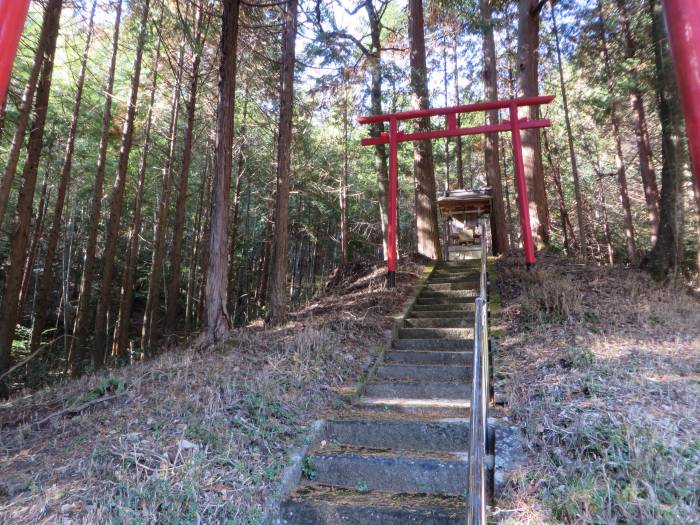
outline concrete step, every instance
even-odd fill
[[[399,328],[399,339],[451,339],[464,340],[473,337],[474,330],[473,327],[469,328],[444,328],[434,327],[430,328]]]
[[[473,322],[474,316],[473,312],[470,312],[462,310],[454,310],[448,309],[440,310],[436,309],[428,310],[417,310],[413,307],[409,312],[406,318],[408,319],[427,318],[440,318],[444,319],[448,318],[463,319]]]
[[[443,305],[441,306],[450,305],[448,308],[455,304],[471,303],[473,306],[476,296],[477,295],[472,293],[468,296],[426,296],[424,291],[417,299],[415,305]]]
[[[356,407],[366,412],[372,412],[384,417],[391,415],[398,417],[418,417],[428,419],[461,418],[470,417],[470,400],[450,399],[408,399],[386,398],[362,398],[356,402]]]
[[[323,440],[329,444],[377,449],[383,449],[415,451],[452,452],[468,452],[468,422],[466,418],[437,421],[410,420],[406,421],[394,420],[331,420],[326,422],[322,436]]]
[[[473,299],[479,294],[479,290],[476,288],[467,288],[469,289],[447,290],[440,290],[424,289],[419,296],[419,299],[424,298],[462,298],[464,297]]]
[[[408,364],[383,364],[376,368],[376,378],[403,379],[429,381],[457,381],[462,380],[467,381],[470,377],[470,367],[466,366],[438,365]]]
[[[443,496],[370,493],[351,490],[317,486],[306,486],[298,489],[282,504],[280,516],[282,525],[463,525],[466,520],[466,504],[463,497],[449,497]]]
[[[481,263],[479,261],[467,265],[457,266],[437,266],[430,275],[430,278],[440,276],[451,277],[457,275],[461,275],[473,277],[479,277],[481,274]]]
[[[394,493],[421,493],[457,496],[467,491],[467,474],[468,464],[467,453],[427,453],[415,452],[398,454],[362,448],[342,447],[337,450],[315,451],[307,456],[306,464],[312,472],[313,478],[304,482],[337,487]]]
[[[479,268],[479,262],[475,261],[476,262],[468,261],[441,261],[436,264],[437,268]],[[481,256],[481,251],[479,248],[479,253]]]
[[[424,291],[440,291],[463,290],[479,290],[479,282],[472,280],[456,280],[450,280],[446,282],[436,282],[431,280],[427,282]]]
[[[440,315],[436,315],[433,317],[410,318],[405,319],[404,324],[405,328],[465,328],[474,326],[474,319],[469,319],[463,316],[459,317],[443,317]]]
[[[479,284],[479,279],[480,277],[478,272],[456,272],[452,273],[436,273],[432,275],[428,281],[430,283],[440,284],[457,282],[462,281],[468,281],[475,284]]]
[[[413,339],[405,338],[397,339],[392,342],[392,348],[402,350],[426,350],[449,351],[471,351],[473,348],[473,340],[471,337],[466,339],[433,339],[419,338]]]
[[[394,399],[414,399],[437,400],[443,399],[452,400],[467,400],[470,396],[470,390],[467,381],[439,382],[425,382],[399,381],[372,381],[365,384],[363,392],[364,397],[369,398]]]
[[[412,314],[417,312],[426,311],[443,311],[448,310],[454,312],[470,312],[472,316],[475,308],[474,302],[445,302],[435,299],[423,299],[423,301],[429,301],[426,303],[416,302],[411,309]]]
[[[442,351],[420,350],[389,350],[384,353],[383,359],[385,364],[409,364],[432,365],[445,365],[470,366],[473,359],[472,351]]]

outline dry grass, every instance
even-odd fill
[[[499,284],[507,330],[498,345],[497,368],[502,389],[507,393],[510,416],[525,428],[528,443],[527,460],[499,502],[498,516],[503,523],[662,523],[675,524],[700,523],[700,311],[700,302],[684,286],[661,286],[639,271],[582,266],[554,257],[538,261],[537,271],[526,273],[515,258],[499,262]]]
[[[256,325],[234,332],[224,344],[200,353],[187,348],[165,353],[155,360],[71,381],[37,392],[16,396],[0,406],[0,524],[156,523],[161,524],[220,523],[243,524],[261,523],[266,496],[276,489],[279,475],[287,463],[289,450],[304,441],[309,423],[330,406],[340,403],[338,392],[354,381],[364,368],[373,349],[387,341],[390,320],[385,315],[399,311],[420,269],[399,275],[399,292],[390,292],[377,285],[382,271],[371,269],[380,276],[351,291],[341,287],[294,314],[286,326],[273,330]]]

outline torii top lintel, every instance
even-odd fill
[[[518,117],[518,108],[552,103],[554,96],[539,96],[482,102],[445,108],[406,111],[388,114],[366,116],[357,118],[359,124],[372,124],[389,122],[389,132],[383,132],[379,136],[362,139],[362,145],[390,144],[389,156],[388,237],[388,252],[387,257],[389,285],[394,286],[397,260],[396,247],[396,219],[398,176],[398,165],[397,152],[399,143],[411,141],[510,131],[512,135],[512,143],[518,193],[518,199],[525,259],[528,266],[535,262],[534,247],[530,223],[527,189],[522,151],[521,130],[547,127],[552,123],[547,119],[532,120]],[[510,118],[500,123],[464,128],[458,126],[458,114],[489,111],[508,108]],[[447,125],[446,129],[409,133],[398,130],[398,122],[422,117],[446,117]]]

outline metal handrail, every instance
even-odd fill
[[[488,314],[486,263],[487,257],[486,226],[485,219],[481,218],[481,254],[479,295],[475,301],[474,345],[473,356],[469,455],[468,478],[467,525],[486,525],[487,481],[486,475],[489,375]]]

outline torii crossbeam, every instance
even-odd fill
[[[398,166],[397,152],[399,143],[403,142],[481,134],[505,132],[510,131],[512,135],[512,145],[516,176],[521,228],[526,263],[528,267],[535,262],[534,247],[530,223],[527,184],[526,184],[520,131],[524,129],[533,129],[547,127],[552,123],[547,119],[530,120],[518,118],[518,107],[533,106],[551,103],[553,96],[539,96],[478,103],[445,108],[409,111],[357,118],[359,124],[372,124],[382,122],[389,122],[389,131],[378,136],[362,139],[362,145],[389,144],[388,244],[387,264],[389,286],[394,287],[397,264],[396,241]],[[509,119],[500,123],[466,128],[458,127],[458,114],[487,111],[509,109]],[[398,125],[400,121],[439,116],[445,117],[448,125],[445,129],[413,133],[399,132]]]

